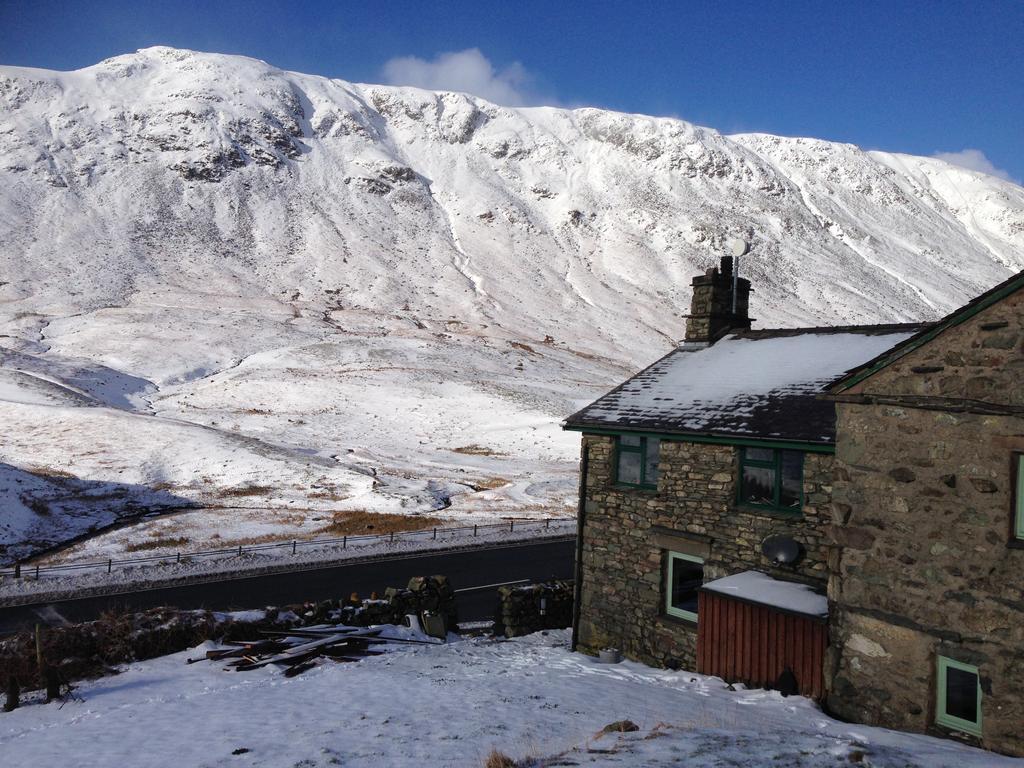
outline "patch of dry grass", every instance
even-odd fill
[[[334,501],[341,501],[347,499],[348,495],[335,490],[324,490],[313,491],[307,494],[308,498],[315,499],[320,499]]]
[[[529,345],[521,342],[511,341],[508,343],[514,348],[523,351],[527,352],[528,354],[537,355],[536,350]]]
[[[493,749],[487,757],[484,764],[484,768],[516,768],[516,761],[495,749]]]
[[[492,490],[509,485],[511,481],[505,478],[495,477],[469,481],[468,484],[476,491]]]
[[[130,543],[125,546],[126,552],[133,552],[148,551],[158,549],[180,549],[190,542],[189,537],[164,537],[156,536],[148,540]]]
[[[40,477],[56,479],[74,479],[75,477],[72,473],[55,467],[45,466],[30,466],[27,471]]]
[[[443,521],[437,517],[421,515],[417,516],[393,515],[364,511],[334,513],[331,523],[321,529],[319,533],[327,533],[335,536],[376,534],[422,530],[440,525]]]
[[[265,496],[270,495],[274,489],[268,486],[252,485],[233,488],[222,489],[218,494],[223,497],[236,497]]]
[[[482,446],[475,444],[465,446],[452,448],[451,451],[457,453],[466,455],[487,456],[505,456],[507,454]]]

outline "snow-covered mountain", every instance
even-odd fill
[[[543,513],[570,500],[577,439],[558,433],[558,420],[609,384],[668,350],[681,333],[691,277],[716,261],[726,237],[743,233],[754,245],[742,269],[756,283],[751,312],[763,326],[933,319],[1024,267],[1024,188],[932,159],[860,150],[852,145],[760,135],[725,135],[681,121],[584,109],[508,109],[462,94],[357,84],[283,71],[253,59],[162,48],[124,55],[72,73],[0,66],[0,415],[6,426],[0,459],[10,510],[0,541],[53,540],[49,501],[75,496],[116,494],[144,505],[152,491],[226,510],[179,515],[146,534],[201,540],[214,525],[237,536],[272,535],[341,508],[416,511],[452,504],[448,514]],[[68,531],[108,520],[112,506],[91,504]]]

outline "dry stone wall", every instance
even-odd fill
[[[706,581],[750,569],[823,587],[827,576],[828,545],[824,537],[831,501],[832,455],[806,453],[804,468],[804,505],[802,517],[785,517],[737,507],[738,449],[732,446],[666,441],[661,442],[660,482],[656,491],[618,487],[614,482],[614,438],[586,434],[583,448],[589,451],[582,561],[581,613],[578,642],[580,650],[594,654],[604,647],[618,647],[629,657],[656,665],[695,668],[696,625],[665,614],[663,563],[666,550],[681,551],[704,556]],[[762,539],[773,534],[789,534],[804,545],[805,555],[795,567],[777,567],[760,553]]]
[[[498,592],[499,605],[494,626],[494,633],[511,638],[551,629],[564,629],[572,625],[574,581],[555,580],[539,584],[499,587]]]

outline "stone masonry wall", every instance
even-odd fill
[[[950,329],[849,390],[849,394],[876,394],[953,398],[1024,407],[1024,355],[1021,350],[1024,339],[1024,291],[1020,291],[963,323]]]
[[[906,730],[935,732],[936,655],[978,666],[983,690],[981,746],[1024,756],[1024,561],[1024,550],[1011,545],[1012,452],[1024,450],[1024,417],[921,408],[918,397],[963,397],[1013,405],[1021,403],[1024,338],[1020,301],[1012,307],[997,305],[911,354],[900,363],[860,383],[854,393],[883,396],[911,396],[915,405],[838,403],[837,448],[833,495],[835,524],[830,530],[837,546],[830,561],[829,597],[833,601],[830,709],[844,718]]]
[[[828,518],[831,495],[832,455],[806,453],[804,468],[804,505],[802,518],[785,517],[737,508],[735,500],[739,450],[731,446],[662,441],[659,485],[657,492],[617,487],[614,483],[614,438],[585,435],[584,446],[589,449],[589,469],[586,481],[586,513],[583,531],[580,649],[593,654],[605,647],[619,647],[628,657],[656,665],[676,665],[695,670],[696,627],[691,623],[664,614],[663,560],[667,545],[677,549],[672,537],[689,538],[693,546],[706,548],[705,577],[706,581],[751,569],[823,587],[826,579],[828,549],[823,530]],[[778,567],[761,555],[760,544],[767,535],[787,533],[803,544],[807,553],[794,567]]]

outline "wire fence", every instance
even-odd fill
[[[27,564],[20,563],[0,569],[0,578],[39,578],[46,575],[104,571],[109,574],[114,571],[145,565],[175,566],[183,564],[190,565],[198,561],[224,559],[260,552],[281,551],[297,555],[303,550],[318,548],[340,550],[359,547],[372,543],[392,543],[412,541],[437,541],[439,536],[446,540],[478,537],[482,533],[505,531],[509,533],[551,530],[552,524],[576,523],[576,517],[568,518],[510,518],[500,523],[481,525],[430,528],[410,531],[286,541],[275,543],[243,545],[224,549],[168,553],[152,556],[55,565]]]

